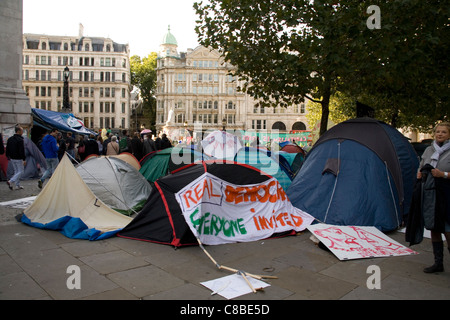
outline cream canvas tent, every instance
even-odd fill
[[[22,216],[22,222],[37,228],[55,230],[59,230],[66,236],[71,238],[95,240],[104,239],[114,235],[128,224],[132,219],[117,212],[110,208],[97,198],[85,183],[65,154],[51,178],[44,188],[29,207],[24,212]]]

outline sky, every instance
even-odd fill
[[[194,0],[68,0],[23,0],[23,33],[28,33],[65,36],[78,36],[80,22],[84,27],[84,36],[99,37],[109,37],[115,42],[124,44],[128,43],[130,47],[130,56],[137,55],[143,57],[152,52],[157,52],[164,36],[167,32],[169,26],[178,43],[178,53],[198,46],[197,35],[194,29],[198,18],[193,8]]]

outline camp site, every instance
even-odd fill
[[[79,163],[65,153],[51,177],[35,195],[0,203],[2,209],[17,213],[10,231],[1,232],[14,235],[14,242],[5,245],[6,250],[39,285],[28,292],[30,298],[73,299],[145,299],[204,300],[261,299],[266,300],[303,299],[334,300],[407,299],[450,298],[450,288],[437,280],[425,283],[418,270],[431,255],[422,245],[411,246],[405,232],[419,159],[413,145],[398,131],[385,123],[369,118],[355,118],[333,126],[307,151],[294,141],[285,139],[275,148],[251,145],[239,135],[219,130],[210,133],[197,145],[182,143],[146,154],[138,161],[129,151],[116,155],[91,155]],[[67,290],[67,266],[60,270],[66,263],[82,267],[81,290]],[[383,270],[381,285],[370,277],[369,266]],[[53,120],[40,111],[35,121],[50,125]],[[36,174],[31,172],[25,186],[35,186]],[[411,293],[414,285],[428,294]],[[59,283],[51,281],[50,273],[55,273]],[[36,265],[47,266],[48,271],[36,269]],[[45,163],[35,154],[34,161]],[[76,130],[87,130],[80,124]]]

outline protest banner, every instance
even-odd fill
[[[417,254],[416,252],[395,241],[374,227],[362,226],[343,226],[329,225],[320,223],[308,226],[307,229],[325,245],[338,259],[343,260],[380,257],[408,255]]]
[[[259,184],[245,185],[233,185],[207,172],[176,193],[176,199],[180,206],[184,217],[192,232],[202,243],[210,245],[253,241],[267,238],[275,234],[294,230],[295,232],[303,231],[315,218],[293,206],[287,197],[283,189],[275,178],[271,178]]]

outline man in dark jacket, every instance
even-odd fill
[[[161,149],[164,149],[172,147],[172,145],[169,139],[168,139],[166,134],[163,134],[161,140]]]
[[[132,153],[136,158],[139,162],[141,160],[143,151],[143,147],[142,142],[139,135],[139,132],[135,132],[133,135],[133,137],[131,140],[131,145]]]
[[[25,150],[24,143],[24,139],[22,136],[23,132],[23,128],[18,125],[15,128],[15,134],[7,140],[6,155],[14,169],[14,173],[10,180],[7,181],[8,187],[12,190],[15,184],[15,189],[24,189],[20,184],[20,180],[22,176],[26,162]]]
[[[57,136],[58,150],[58,159],[60,162],[62,158],[67,150],[67,145],[65,140],[63,137],[62,133],[59,132]]]
[[[97,142],[94,135],[91,134],[87,140],[85,140],[85,157],[87,157],[90,155],[100,155],[98,143]]]
[[[157,150],[155,143],[151,137],[152,135],[151,133],[147,133],[145,137],[144,136],[143,149],[143,156],[147,155],[147,154]]]

